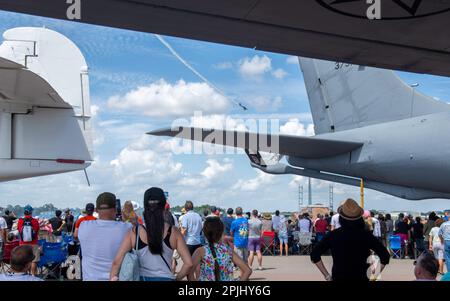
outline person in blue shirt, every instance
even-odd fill
[[[222,221],[224,225],[224,237],[223,242],[231,247],[233,247],[233,238],[231,235],[231,226],[232,222],[236,219],[233,216],[234,211],[232,208],[228,208],[226,216],[222,218]]]
[[[236,213],[236,219],[232,222],[230,230],[230,234],[234,237],[234,249],[237,254],[247,263],[248,257],[248,237],[249,233],[248,226],[248,220],[243,215],[243,211],[241,207],[237,207],[235,211]]]
[[[184,207],[187,213],[186,213],[181,221],[181,232],[184,237],[190,253],[192,255],[196,249],[202,246],[202,234],[201,236],[202,228],[202,220],[201,216],[197,213],[193,211],[194,206],[192,201],[186,201],[185,205]]]
[[[447,221],[442,224],[441,225],[439,229],[439,236],[444,246],[444,251],[445,263],[447,267],[447,271],[450,271],[450,221]]]

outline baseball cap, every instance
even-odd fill
[[[92,203],[87,203],[85,209],[86,213],[93,213],[95,208],[95,205]]]
[[[158,204],[158,205],[162,205],[162,208],[164,208],[166,203],[166,197],[163,190],[161,188],[153,187],[147,190],[144,195],[144,208],[146,208],[150,206]]]
[[[96,202],[96,206],[98,210],[107,209],[112,209],[116,207],[116,197],[113,193],[107,192],[103,192],[105,193],[101,193],[97,198]]]
[[[27,205],[24,207],[24,211],[26,212],[30,212],[29,213],[33,212],[33,209],[31,205]]]

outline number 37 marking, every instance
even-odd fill
[[[335,68],[333,69],[338,70],[344,68],[344,67],[348,67],[352,66],[352,64],[339,62],[335,62]]]

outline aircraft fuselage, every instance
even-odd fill
[[[450,113],[445,112],[385,123],[333,133],[317,135],[321,138],[365,142],[362,147],[349,153],[330,158],[314,159],[306,159],[295,157],[289,157],[288,162],[293,166],[359,178],[369,181],[424,190],[429,192],[426,198],[441,197],[450,192]]]

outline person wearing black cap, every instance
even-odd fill
[[[76,240],[78,238],[78,234],[79,228],[82,222],[92,220],[96,220],[96,217],[93,216],[93,214],[95,210],[95,205],[92,203],[88,203],[85,208],[85,216],[82,217],[78,219],[75,225],[74,235],[73,235]]]
[[[322,273],[326,280],[331,281],[368,281],[370,276],[369,265],[367,262],[368,258],[371,254],[371,249],[380,259],[380,269],[376,272],[381,273],[386,265],[389,263],[390,255],[386,248],[382,244],[373,234],[366,230],[363,218],[364,211],[353,199],[346,199],[338,209],[339,216],[339,220],[341,227],[330,232],[315,246],[310,256],[312,261]],[[321,259],[321,255],[329,250],[331,250],[333,261],[332,275],[329,274]]]
[[[110,276],[110,281],[117,281],[120,269],[123,259],[128,252],[133,249],[137,249],[137,253],[139,258],[139,272],[141,281],[165,281],[182,280],[189,272],[192,266],[192,260],[188,248],[180,231],[165,220],[165,213],[166,197],[163,190],[159,188],[153,187],[144,192],[144,216],[145,226],[138,226],[129,231],[125,237],[114,261],[111,269]],[[181,257],[183,265],[177,275],[174,275],[170,265],[174,250],[176,250]]]
[[[109,275],[113,260],[117,253],[123,240],[127,233],[131,228],[131,224],[115,220],[116,216],[116,196],[108,192],[104,192],[97,197],[96,204],[96,210],[98,214],[98,219],[83,221],[80,225],[77,233],[81,248],[82,254],[82,273],[84,281],[105,281],[109,280]]]

